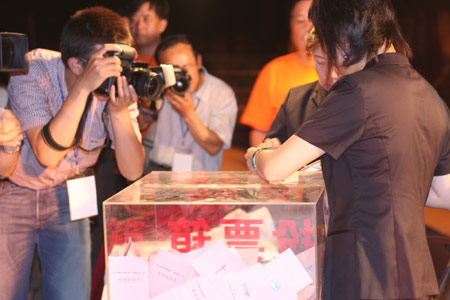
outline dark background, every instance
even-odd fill
[[[239,107],[239,117],[242,112],[257,74],[264,64],[271,59],[288,52],[289,46],[289,17],[290,1],[284,0],[169,0],[171,11],[167,33],[185,33],[189,35],[203,55],[204,64],[211,73],[223,79],[232,86],[237,96]],[[412,63],[419,71],[435,87],[446,102],[450,104],[450,0],[393,0],[401,24],[405,35],[413,48],[414,56]],[[117,10],[127,4],[127,0],[84,0],[66,1],[45,0],[37,1],[3,0],[0,6],[0,31],[5,31],[26,33],[29,37],[30,49],[41,48],[58,49],[59,37],[62,27],[66,21],[76,10],[90,6],[101,5]],[[245,126],[237,124],[233,144],[240,147],[246,147],[248,130]]]

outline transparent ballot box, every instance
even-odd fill
[[[110,300],[137,299],[156,299],[319,299],[327,218],[327,205],[325,188],[321,172],[298,172],[298,178],[278,183],[269,183],[249,172],[152,172],[103,203],[108,296]]]

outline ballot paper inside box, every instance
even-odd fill
[[[321,172],[299,172],[298,180],[276,183],[267,183],[249,172],[152,172],[104,202],[104,222],[108,288],[110,300],[129,299],[151,299],[155,290],[149,277],[154,276],[155,269],[153,257],[161,250],[170,253],[189,256],[209,246],[221,243],[237,252],[247,268],[258,264],[265,265],[288,249],[292,251],[312,278],[315,289],[314,296],[308,299],[319,299],[321,282],[321,273],[327,218],[327,200]],[[198,271],[186,274],[172,270],[174,274],[159,274],[175,285],[181,284],[186,280],[198,279]],[[181,266],[185,263],[180,261],[177,265]]]

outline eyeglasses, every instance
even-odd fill
[[[88,62],[88,60],[82,57],[78,57],[79,61],[80,60],[85,64],[89,63]]]

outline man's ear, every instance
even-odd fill
[[[84,71],[84,67],[83,62],[79,59],[74,57],[70,57],[68,60],[68,64],[69,68],[74,74],[78,76],[79,75]]]
[[[197,64],[199,71],[202,67],[202,56],[201,54],[197,54],[196,61],[197,59]]]
[[[166,19],[161,19],[159,22],[159,31],[161,35],[166,29],[168,25],[168,20]]]

